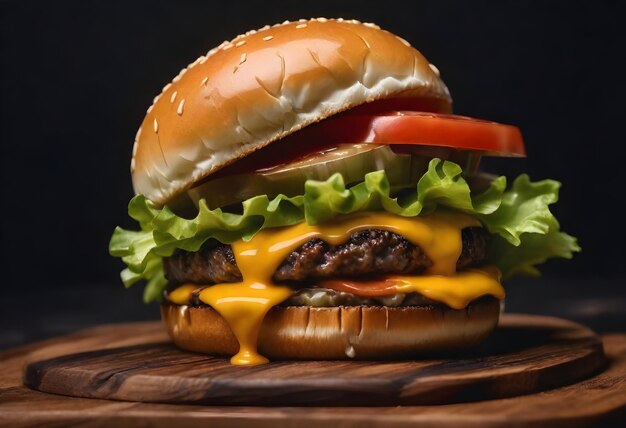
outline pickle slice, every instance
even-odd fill
[[[429,157],[412,154],[396,154],[388,145],[360,144],[342,146],[308,156],[295,162],[253,172],[222,177],[208,181],[188,190],[188,195],[196,206],[201,199],[205,199],[209,208],[213,209],[234,204],[258,195],[266,195],[271,198],[279,194],[295,196],[303,193],[305,182],[310,179],[317,180],[325,180],[336,172],[341,173],[346,184],[361,182],[365,174],[372,171],[385,170],[393,191],[416,184],[417,180],[427,169]]]

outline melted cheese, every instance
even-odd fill
[[[190,302],[192,294],[196,289],[200,288],[200,286],[195,284],[186,284],[176,288],[167,295],[168,300],[176,304],[182,305],[187,304]]]
[[[443,302],[448,306],[454,309],[464,309],[472,300],[485,295],[491,295],[500,300],[504,299],[505,294],[500,282],[500,273],[494,266],[478,269],[468,269],[451,276],[430,275],[426,276],[394,276],[390,278],[396,283],[396,290],[400,293],[418,293],[434,301]]]
[[[271,308],[289,298],[292,293],[290,288],[273,284],[272,276],[284,259],[293,251],[313,238],[319,238],[333,245],[340,245],[356,232],[367,229],[379,229],[391,231],[404,237],[412,243],[420,246],[434,264],[422,276],[393,276],[398,292],[406,293],[417,292],[456,309],[464,308],[470,301],[484,295],[491,295],[502,300],[504,295],[496,269],[476,269],[456,274],[456,263],[462,251],[461,228],[480,225],[476,219],[460,213],[442,212],[420,217],[401,217],[385,212],[354,215],[332,223],[313,226],[303,223],[292,226],[262,230],[249,242],[237,241],[232,244],[233,252],[243,278],[241,283],[219,284],[201,289],[199,299],[212,307],[224,317],[240,344],[240,351],[230,359],[234,365],[252,365],[264,363],[268,360],[258,354],[256,344],[263,318]],[[179,304],[189,303],[191,293],[200,286],[187,284],[171,292],[167,299]]]

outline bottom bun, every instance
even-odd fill
[[[262,324],[258,341],[258,351],[266,357],[282,359],[369,359],[392,358],[417,354],[434,353],[470,348],[482,342],[497,327],[500,311],[500,303],[496,298],[486,297],[475,301],[462,310],[456,310],[443,306],[388,307],[370,306],[319,308],[301,306],[275,307],[268,312]],[[234,355],[240,346],[227,323],[215,310],[208,306],[196,306],[178,305],[167,302],[161,306],[162,317],[170,336],[177,346],[186,350],[217,355]]]

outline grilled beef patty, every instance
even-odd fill
[[[367,275],[402,274],[419,274],[432,265],[432,262],[419,246],[414,245],[403,237],[390,231],[375,229],[369,229],[352,234],[345,243],[335,246],[329,244],[317,238],[310,240],[289,254],[278,268],[273,277],[274,282],[287,282],[294,281],[303,282],[336,277],[357,277]],[[165,275],[172,284],[187,283],[206,284],[236,282],[243,280],[230,245],[209,243],[196,252],[178,251],[170,257],[164,259]],[[484,229],[476,227],[462,229],[462,252],[457,262],[457,269],[473,266],[485,259],[488,235]]]

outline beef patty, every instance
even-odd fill
[[[345,243],[335,246],[329,244],[318,238],[312,239],[290,253],[277,269],[273,277],[274,282],[287,282],[294,281],[303,282],[335,277],[357,277],[365,275],[404,274],[419,274],[431,266],[432,262],[420,247],[411,243],[403,237],[390,231],[375,229],[369,229],[353,233]],[[241,281],[242,277],[230,246],[212,242],[204,246],[197,252],[190,252],[179,250],[170,257],[164,258],[165,275],[172,284],[184,283],[209,284]],[[482,262],[486,256],[488,234],[484,229],[476,227],[462,229],[462,252],[457,262],[457,270]]]

